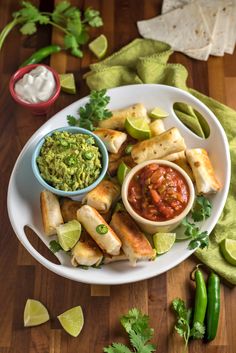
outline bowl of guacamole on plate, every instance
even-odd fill
[[[32,157],[32,167],[35,176],[42,186],[54,193],[63,196],[81,196],[90,191],[101,182],[106,173],[108,165],[108,154],[105,146],[98,136],[85,129],[77,127],[63,127],[52,131],[45,136],[38,143]]]

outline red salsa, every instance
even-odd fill
[[[188,203],[189,197],[189,189],[186,181],[182,175],[176,170],[168,166],[155,164],[154,163],[146,166],[136,173],[131,180],[128,189],[128,200],[134,210],[142,217],[152,221],[166,221],[175,218],[184,210]]]

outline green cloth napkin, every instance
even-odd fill
[[[209,107],[219,120],[224,128],[228,138],[230,148],[232,165],[232,173],[231,184],[228,198],[223,212],[215,228],[210,237],[210,243],[208,249],[198,250],[195,253],[198,258],[208,266],[217,272],[232,284],[236,284],[236,268],[227,263],[223,258],[220,253],[218,244],[225,238],[229,238],[236,239],[236,217],[234,213],[236,210],[236,175],[235,171],[236,165],[236,111],[192,89],[188,89],[186,85],[186,81],[188,73],[184,66],[177,64],[171,64],[167,63],[169,57],[172,53],[169,45],[161,42],[147,39],[136,39],[120,50],[104,60],[98,63],[90,65],[90,72],[85,74],[86,81],[90,89],[94,89],[99,90],[105,88],[110,88],[124,85],[142,83],[155,83],[164,84],[180,88],[189,92]],[[178,104],[175,110],[182,122],[199,135],[204,137],[208,133],[207,128],[199,115],[193,111],[193,109],[184,104]]]

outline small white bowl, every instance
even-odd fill
[[[189,213],[193,205],[195,194],[194,187],[192,182],[190,178],[184,170],[177,165],[171,162],[163,160],[150,160],[139,164],[133,168],[131,170],[127,175],[124,181],[122,186],[122,190],[121,194],[124,205],[127,211],[131,216],[138,224],[142,230],[150,234],[153,234],[157,232],[169,232],[177,227],[188,213]],[[132,178],[138,171],[142,169],[149,164],[155,164],[167,166],[172,168],[179,172],[184,178],[188,186],[190,195],[188,203],[182,213],[181,213],[176,217],[172,219],[165,221],[152,221],[142,217],[137,213],[135,211],[130,204],[127,197],[128,191],[128,187]]]

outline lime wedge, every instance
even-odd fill
[[[108,42],[106,37],[103,34],[101,35],[91,42],[90,41],[89,46],[88,44],[90,50],[94,53],[96,57],[100,59],[104,57],[107,51],[108,46]]]
[[[82,310],[81,306],[76,306],[66,311],[57,317],[65,331],[69,334],[74,337],[77,337],[81,331],[83,327],[84,323],[84,319]]]
[[[173,245],[175,241],[176,235],[175,233],[157,233],[153,235],[153,240],[156,251],[158,255],[165,253],[170,250]]]
[[[153,109],[149,114],[150,117],[154,119],[158,119],[167,117],[169,114],[165,111],[162,109],[158,107],[157,107]]]
[[[122,161],[119,165],[117,172],[117,178],[120,185],[122,185],[125,178],[128,173],[131,169],[130,167],[129,167]]]
[[[220,246],[221,251],[224,257],[227,262],[234,266],[236,266],[236,240],[232,239],[223,239],[225,240],[221,241]]]
[[[68,251],[74,247],[74,246],[78,241],[80,237],[81,231],[81,227],[80,223],[76,220],[73,220],[58,226],[56,229],[59,243],[64,251]]]
[[[68,73],[66,74],[60,74],[59,76],[61,88],[61,90],[67,93],[72,94],[76,94],[76,88],[74,76],[72,73]]]
[[[40,302],[36,300],[30,299],[28,299],[25,306],[24,313],[24,326],[27,327],[36,326],[42,324],[46,322],[50,319],[49,314],[45,306]]]
[[[151,136],[151,132],[148,123],[142,118],[132,117],[128,117],[125,122],[125,128],[129,135],[134,138],[140,140],[149,139]]]

